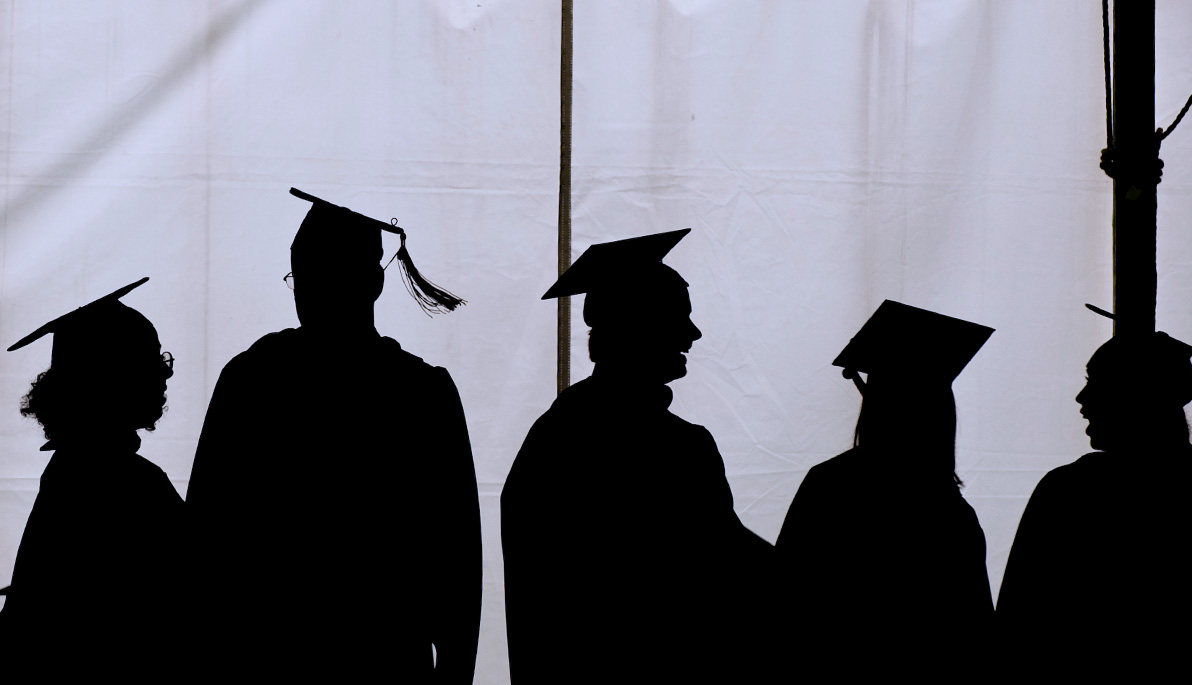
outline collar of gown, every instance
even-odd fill
[[[646,410],[667,411],[673,399],[673,392],[666,384],[645,382],[633,376],[622,374],[597,366],[589,380],[598,391],[614,395],[618,404],[637,411]]]
[[[81,447],[89,450],[136,453],[139,449],[141,440],[136,431],[115,432],[89,431],[76,436],[52,439],[41,446],[40,451],[53,451],[66,448]]]
[[[362,340],[375,340],[381,336],[374,326],[346,327],[316,326],[302,325],[297,329],[304,337],[318,344],[325,344],[336,345],[349,344]]]

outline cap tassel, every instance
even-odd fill
[[[866,389],[866,383],[860,376],[859,372],[853,369],[844,369],[842,373],[843,377],[853,381],[861,395],[864,396]]]
[[[436,285],[421,275],[414,265],[406,247],[406,236],[404,230],[397,226],[397,219],[392,219],[391,224],[399,235],[401,239],[401,245],[399,249],[386,265],[391,264],[394,258],[398,259],[402,265],[403,281],[407,290],[420,306],[429,315],[435,313],[439,314],[448,313],[467,302],[462,299]]]
[[[1086,302],[1085,307],[1095,313],[1111,320],[1116,320],[1116,315],[1103,309]]]

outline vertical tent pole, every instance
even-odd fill
[[[1125,332],[1154,332],[1157,277],[1156,272],[1156,192],[1159,143],[1155,127],[1155,2],[1151,0],[1126,0],[1113,3],[1113,77],[1112,146],[1117,168],[1113,182],[1113,252],[1115,335]]]
[[[561,105],[559,198],[558,211],[558,274],[560,275],[570,267],[571,261],[571,128],[572,106],[572,41],[573,11],[572,0],[562,0],[561,82]],[[570,350],[571,320],[570,297],[557,297],[557,392],[561,392],[570,385]]]

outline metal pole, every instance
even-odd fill
[[[1158,145],[1155,130],[1155,4],[1153,0],[1126,0],[1113,3],[1113,147],[1118,170],[1113,185],[1113,251],[1115,334],[1126,332],[1154,332],[1155,326],[1156,288],[1156,181],[1152,172],[1157,167]]]

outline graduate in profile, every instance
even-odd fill
[[[206,610],[195,618],[202,624],[199,658],[216,670],[231,668],[273,679],[398,680],[402,682],[472,683],[475,665],[481,601],[481,540],[476,479],[464,412],[457,389],[447,370],[426,363],[374,328],[374,304],[384,288],[382,232],[400,234],[403,246],[395,253],[412,293],[426,309],[451,310],[463,302],[430,283],[415,270],[405,247],[404,230],[293,189],[292,194],[313,203],[290,248],[292,272],[284,278],[292,289],[300,327],[266,335],[225,365],[215,388],[200,436],[186,503],[197,529]]]
[[[37,377],[21,405],[21,413],[38,421],[48,441],[41,449],[52,452],[17,552],[12,584],[0,619],[6,674],[21,674],[14,682],[80,682],[117,674],[138,682],[169,678],[162,668],[172,662],[170,650],[181,626],[182,554],[185,538],[183,501],[163,470],[137,454],[140,445],[139,430],[152,431],[165,410],[166,380],[172,376],[173,356],[162,351],[156,330],[147,318],[118,299],[149,280],[144,278],[49,322],[8,349],[15,351],[47,335],[53,335],[51,366]]]
[[[736,515],[723,463],[710,432],[671,413],[669,383],[686,375],[685,354],[702,334],[693,321],[687,282],[660,261],[690,229],[594,245],[585,251],[545,294],[544,299],[587,293],[582,316],[590,327],[589,354],[595,365],[593,375],[564,390],[530,430],[508,476],[501,498],[507,625],[512,683],[584,683],[751,682],[744,674],[753,658],[746,634],[756,624],[747,613],[756,608],[750,583],[774,549],[744,527]]]
[[[1187,619],[1192,610],[1192,584],[1188,572],[1188,542],[1192,529],[1192,512],[1185,492],[1192,477],[1192,448],[1183,407],[1192,400],[1192,347],[1162,332],[1120,332],[1097,350],[1087,363],[1087,382],[1076,396],[1093,452],[1047,473],[1035,488],[1019,524],[999,594],[997,611],[1002,649],[1016,660],[1016,673],[1035,673],[1073,681],[1086,678],[1110,681],[1158,682],[1184,666],[1189,634]]]
[[[950,385],[994,331],[988,327],[886,300],[833,362],[862,390],[862,402],[852,449],[810,469],[792,502],[776,544],[792,601],[788,631],[801,647],[797,668],[823,678],[831,670],[839,677],[945,670],[962,656],[961,645],[980,644],[993,610],[985,560],[985,538],[974,511],[961,495],[955,468],[956,405]]]

